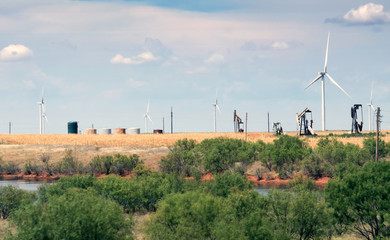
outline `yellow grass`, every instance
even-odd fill
[[[239,139],[245,139],[245,134],[241,133],[176,133],[172,134],[150,134],[128,135],[95,135],[51,134],[40,135],[36,134],[0,134],[0,142],[8,144],[24,144],[65,145],[103,146],[171,146],[177,141],[185,138],[194,140],[200,142],[205,139],[220,137]],[[256,132],[252,132],[247,135],[248,141],[254,142],[261,140],[267,143],[271,143],[277,137],[272,133]],[[354,137],[344,138],[338,137],[338,140],[344,143],[353,143],[362,146],[364,138],[360,137]],[[315,147],[320,138],[318,137],[307,137],[303,136],[300,138],[304,139],[309,146]],[[320,136],[328,135],[330,132],[326,131],[324,132],[316,132]],[[385,133],[385,137],[381,138],[388,142],[390,141],[389,135]],[[288,132],[286,135],[297,136],[297,132]],[[337,131],[339,132],[332,132],[334,134],[345,134],[346,132]]]

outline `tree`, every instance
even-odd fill
[[[390,211],[390,162],[382,162],[377,163],[367,162],[362,168],[353,168],[353,172],[346,167],[343,174],[338,174],[337,178],[329,182],[325,190],[326,196],[326,200],[330,206],[334,209],[334,216],[337,220],[339,225],[344,225],[369,240],[389,236],[390,223],[386,221],[386,217]]]
[[[47,203],[38,203],[19,210],[15,212],[11,220],[11,225],[17,228],[17,232],[9,238],[22,240],[27,239],[84,239],[132,239],[131,227],[132,228],[131,220],[125,218],[119,205],[113,201],[104,199],[101,197],[97,196],[95,192],[89,190],[75,189],[69,189],[61,196],[56,196],[50,197]]]
[[[18,209],[23,205],[29,204],[33,202],[36,198],[36,197],[35,193],[31,193],[17,188],[11,185],[6,185],[8,186],[0,186],[0,216],[4,219],[8,218],[12,213],[13,212]]]

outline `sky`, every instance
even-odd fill
[[[314,130],[321,130],[321,85],[320,81],[305,89],[324,67],[327,38],[330,31],[327,72],[352,98],[347,96],[329,81],[325,80],[326,130],[350,130],[352,122],[350,108],[355,104],[363,104],[363,129],[368,130],[369,113],[367,105],[370,101],[371,89],[373,106],[381,108],[382,129],[390,129],[390,1],[336,0],[323,1],[303,0],[292,1],[286,0],[267,1],[263,0],[173,0],[169,1],[155,0],[134,1],[122,0],[109,1],[101,0],[0,0],[0,133],[8,133],[10,121],[13,133],[39,133],[39,101],[44,97],[47,119],[46,134],[67,134],[67,122],[77,121],[82,132],[88,128],[139,128],[145,133],[144,115],[149,101],[149,115],[153,122],[148,122],[148,133],[155,129],[164,129],[170,133],[170,112],[172,106],[174,132],[214,132],[214,103],[218,97],[217,132],[233,132],[233,110],[242,118],[248,113],[248,132],[264,132],[268,130],[267,115],[269,111],[271,130],[273,122],[281,122],[285,131],[297,131],[296,114],[309,107],[312,112]]]

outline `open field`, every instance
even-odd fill
[[[64,145],[99,146],[126,146],[141,147],[171,146],[178,140],[186,138],[193,139],[198,142],[210,138],[223,137],[237,139],[245,139],[245,133],[175,133],[173,134],[149,134],[127,135],[93,135],[53,134],[47,134],[43,135],[35,134],[0,134],[0,143],[7,144],[38,145]],[[251,132],[247,134],[247,140],[253,142],[260,140],[270,144],[276,137],[273,133],[257,132]],[[320,137],[327,136],[330,134],[337,135],[347,134],[347,131],[329,131],[321,132],[317,132],[318,137],[310,137],[302,136],[301,138],[305,139],[309,146],[314,147],[317,143]],[[356,137],[337,137],[338,140],[344,143],[352,143],[362,146],[364,138],[358,136]],[[382,132],[384,135],[383,139],[388,143],[390,140],[389,132]],[[287,132],[286,135],[297,136],[297,132]]]
[[[4,162],[13,162],[22,167],[28,161],[39,163],[42,154],[49,155],[52,162],[60,161],[64,155],[65,150],[70,149],[78,160],[84,164],[88,163],[92,158],[98,155],[112,155],[117,153],[126,155],[133,154],[139,155],[141,160],[153,170],[158,170],[158,161],[169,152],[168,147],[172,145],[177,141],[184,138],[193,139],[198,142],[210,138],[222,137],[238,139],[245,139],[245,134],[241,133],[177,133],[173,134],[150,134],[128,135],[85,135],[47,134],[43,135],[35,134],[0,134],[0,156]],[[276,137],[273,133],[251,132],[247,136],[247,140],[253,142],[260,140],[270,144]],[[309,146],[314,147],[321,138],[330,134],[337,135],[347,134],[346,131],[333,132],[327,131],[325,132],[317,132],[318,137],[301,137]],[[335,136],[338,140],[344,143],[351,143],[363,146],[364,137],[345,137]],[[382,140],[390,142],[390,136],[387,132],[383,132]],[[289,132],[285,134],[293,136],[297,136],[297,132]]]

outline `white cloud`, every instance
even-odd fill
[[[139,88],[147,85],[147,83],[146,82],[138,81],[132,78],[131,78],[126,81],[127,85],[133,88]]]
[[[208,64],[214,64],[223,62],[225,59],[223,55],[219,54],[215,54],[211,55],[208,59],[207,58],[204,62]]]
[[[27,59],[33,55],[33,53],[30,49],[23,45],[15,45],[11,44],[4,48],[0,51],[0,59],[4,61],[15,61]]]
[[[126,57],[124,57],[120,54],[115,55],[110,61],[113,64],[141,64],[147,62],[153,61],[157,61],[159,59],[150,52],[144,52],[132,58]]]
[[[343,17],[344,20],[351,23],[356,24],[368,24],[383,23],[390,22],[390,13],[388,12],[384,12],[384,6],[379,4],[369,3],[367,4],[359,7],[357,10],[353,9],[346,13]]]
[[[280,50],[285,50],[291,47],[289,45],[287,42],[281,41],[277,41],[273,43],[272,43],[271,47],[273,48],[271,49]]]

